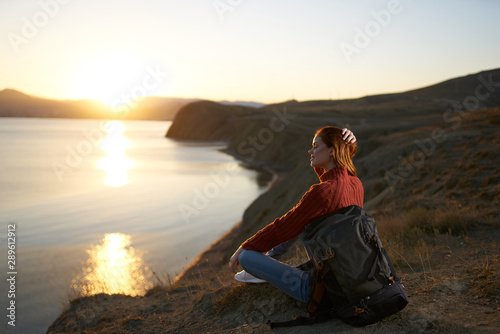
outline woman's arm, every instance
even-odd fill
[[[265,252],[280,244],[298,236],[302,233],[304,226],[327,213],[328,209],[331,205],[331,203],[339,193],[332,194],[332,185],[322,184],[316,184],[311,187],[302,197],[298,204],[296,205],[284,215],[275,219],[274,221],[263,228],[242,244],[243,249],[254,250],[260,252]]]
[[[244,249],[240,246],[237,250],[231,257],[229,261],[229,266],[231,270],[235,273],[237,273],[237,271],[235,268],[236,265],[239,265],[238,257]]]
[[[280,244],[297,236],[302,232],[304,226],[325,214],[328,207],[327,203],[327,198],[331,197],[330,191],[327,187],[323,187],[318,185],[314,185],[304,195],[298,204],[284,215],[276,219],[242,244],[231,257],[229,261],[229,266],[232,271],[236,272],[235,267],[239,264],[238,257],[244,249],[254,250],[260,252],[265,252]]]

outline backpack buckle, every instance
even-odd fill
[[[366,310],[363,308],[359,308],[355,306],[353,306],[354,315],[356,316],[360,314],[365,312]]]

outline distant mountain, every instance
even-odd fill
[[[354,99],[334,100],[317,100],[300,102],[293,100],[264,106],[260,109],[269,111],[282,108],[286,105],[289,111],[297,113],[306,112],[310,113],[327,111],[342,114],[355,112],[360,116],[374,115],[374,113],[395,114],[425,114],[444,110],[456,103],[464,104],[478,102],[477,108],[488,108],[500,105],[500,68],[498,68],[447,80],[442,82],[418,89],[403,92],[374,95]]]
[[[137,103],[136,107],[130,110],[128,118],[154,120],[173,120],[178,111],[185,105],[198,100],[198,99],[175,98],[163,97],[145,97]]]
[[[26,94],[16,90],[12,89],[5,89],[2,91],[0,91],[0,97],[4,99],[25,99],[30,98],[30,96]]]
[[[254,108],[259,108],[264,106],[267,104],[255,102],[249,101],[232,101],[222,100],[224,101],[219,101],[217,102],[226,105],[237,105]]]
[[[103,103],[98,101],[85,99],[79,100],[56,100],[40,98],[31,96],[13,89],[0,90],[0,117],[37,117],[68,118],[94,118],[99,119],[118,118],[142,120],[172,120],[180,108],[185,105],[197,99],[170,98],[162,97],[146,97],[138,101],[129,108],[126,107],[119,109],[119,113],[114,112],[110,107]]]
[[[487,107],[491,107],[500,105],[500,69],[489,70],[448,80],[426,87],[405,92],[401,94],[419,98],[445,98],[461,102],[468,97],[479,97],[484,96],[484,102]]]
[[[12,89],[6,89],[0,92],[0,117],[53,117],[76,118],[119,118],[143,120],[173,120],[180,109],[194,102],[200,102],[194,109],[200,110],[221,109],[215,105],[227,107],[229,114],[231,109],[239,110],[246,107],[251,113],[270,112],[277,109],[281,110],[286,107],[288,111],[295,114],[328,112],[332,114],[355,114],[359,117],[369,117],[375,115],[397,115],[402,113],[407,115],[430,114],[443,111],[457,103],[463,104],[478,103],[474,108],[488,108],[500,105],[500,68],[468,75],[444,81],[430,86],[403,92],[367,96],[355,99],[299,101],[292,100],[273,104],[265,104],[247,101],[225,101],[213,102],[207,105],[208,100],[159,97],[146,97],[138,101],[131,109],[123,108],[121,113],[115,113],[107,106],[100,102],[92,100],[55,100],[33,97]]]

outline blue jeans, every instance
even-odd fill
[[[259,252],[250,250],[244,250],[239,256],[238,260],[243,269],[254,276],[265,280],[283,292],[296,299],[303,302],[308,302],[309,284],[309,272],[292,267],[276,260]]]

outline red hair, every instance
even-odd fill
[[[352,158],[355,154],[357,150],[357,143],[347,143],[343,140],[342,135],[342,129],[334,126],[328,126],[320,129],[316,131],[315,135],[320,136],[322,140],[329,148],[333,148],[332,152],[333,156],[333,160],[336,166],[345,166],[350,174],[357,177],[356,169],[352,161]]]

